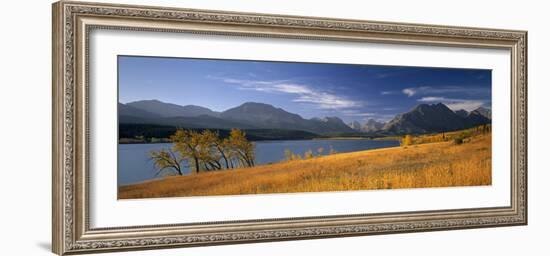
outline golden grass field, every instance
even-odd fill
[[[441,135],[421,136],[413,138],[414,143],[425,143],[407,146],[321,156],[310,159],[289,161],[268,165],[184,176],[168,177],[163,179],[119,187],[118,199],[127,199],[186,196],[225,195],[278,193],[336,191],[412,188],[491,185],[491,133],[469,135],[463,144],[456,145],[452,141],[443,141]],[[457,134],[449,133],[446,140]]]

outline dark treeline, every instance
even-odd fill
[[[172,126],[145,124],[119,124],[119,138],[121,143],[140,143],[163,142],[167,142],[171,135],[175,133],[178,127]],[[246,139],[250,141],[275,140],[292,140],[307,139],[322,138],[323,136],[308,132],[295,130],[267,129],[246,129],[242,130],[246,133]],[[221,139],[230,137],[230,130],[226,129],[207,129],[209,130],[218,134]],[[201,133],[206,129],[186,129]]]

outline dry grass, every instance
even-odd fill
[[[463,130],[449,132],[433,134],[418,135],[413,137],[413,144],[421,144],[438,142],[451,141],[457,138],[463,138],[466,142],[470,140],[470,138],[490,132],[491,127],[490,125],[486,127],[484,126],[480,126],[467,129]],[[489,129],[485,131],[484,129]]]
[[[491,185],[491,134],[479,134],[469,138],[466,144],[455,145],[451,142],[439,142],[401,147],[389,148],[331,155],[304,160],[298,160],[241,169],[167,178],[160,180],[119,187],[119,199],[166,197],[181,196],[224,195],[250,194],[308,192],[411,188]]]

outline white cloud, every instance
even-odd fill
[[[374,119],[376,121],[385,123],[390,121],[395,118],[395,115],[387,114],[382,114],[380,115],[375,115],[363,118],[364,121],[368,121],[370,119]]]
[[[486,94],[490,94],[490,87],[472,87],[450,86],[442,85],[440,86],[426,86],[406,88],[402,90],[402,94],[403,93],[410,97],[414,95],[444,94],[455,93],[463,93],[473,95]]]
[[[485,103],[481,101],[463,101],[465,102],[447,103],[445,104],[451,109],[455,111],[458,110],[463,109],[468,111],[472,111],[484,105]]]
[[[284,84],[276,84],[272,86],[277,89],[277,91],[293,94],[311,94],[315,93],[305,86],[294,84],[286,84],[282,83]]]
[[[394,118],[396,114],[384,114],[372,112],[363,112],[356,110],[343,110],[342,113],[351,118],[354,119],[356,118],[360,120],[366,121],[370,119],[374,119],[374,120],[382,122],[386,122]]]
[[[358,107],[362,105],[358,102],[354,101],[330,94],[322,92],[311,92],[313,93],[303,94],[297,98],[292,101],[296,102],[309,103],[316,104],[319,108],[326,109],[342,109]]]
[[[410,97],[416,95],[420,96],[421,95],[440,94],[459,93],[471,95],[481,95],[479,94],[485,95],[490,94],[490,88],[480,87],[470,87],[450,86],[442,85],[440,86],[429,86],[411,87],[400,90],[402,91],[395,90],[397,91],[381,91],[380,94],[383,95],[390,95],[402,93]]]
[[[457,99],[454,99],[442,97],[437,97],[430,96],[426,97],[423,97],[417,100],[420,102],[440,102],[446,105],[452,110],[454,110],[454,111],[463,109],[469,111],[475,110],[476,109],[484,105],[485,105],[486,102],[482,100]]]
[[[361,102],[351,100],[344,97],[338,96],[328,92],[317,90],[307,85],[295,83],[288,80],[265,81],[257,80],[244,80],[228,78],[222,78],[221,80],[226,83],[235,84],[239,86],[238,88],[242,90],[251,90],[270,93],[282,93],[291,94],[297,96],[291,101],[296,102],[313,104],[322,109],[343,109],[363,106]]]
[[[402,90],[403,93],[410,97],[416,94],[416,92],[417,92],[415,88],[406,88]]]
[[[376,113],[364,112],[356,112],[354,113],[349,113],[345,114],[348,116],[363,117],[371,117],[380,115]]]
[[[423,97],[419,99],[418,100],[418,101],[423,102],[430,102],[441,101],[450,100],[452,99],[447,99],[443,97]]]

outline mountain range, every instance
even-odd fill
[[[426,104],[421,104],[417,106],[410,111],[396,116],[392,120],[385,124],[382,130],[387,133],[408,134],[410,133],[415,134],[451,131],[464,129],[484,124],[491,123],[491,119],[485,115],[490,114],[490,110],[479,108],[470,112],[463,110],[453,111],[445,105],[440,103],[430,105]]]
[[[149,112],[157,115],[163,117],[194,117],[204,115],[215,117],[219,117],[220,113],[216,112],[204,107],[199,106],[191,105],[182,106],[170,103],[166,103],[156,100],[143,100],[127,103],[126,106],[131,107]]]
[[[125,104],[119,103],[119,123],[124,124],[150,124],[167,125],[191,128],[207,128],[228,129],[232,128],[249,129],[269,129],[300,130],[320,134],[350,132],[355,132],[349,127],[338,117],[332,117],[305,119],[298,115],[286,111],[268,104],[249,102],[222,112],[216,112],[204,107],[190,105],[184,106],[161,102],[157,100],[145,100]]]
[[[382,130],[382,129],[385,124],[384,122],[380,122],[373,119],[369,119],[363,124],[361,124],[361,123],[357,121],[353,121],[347,125],[351,128],[357,131],[362,132],[370,133],[375,132]]]
[[[441,103],[429,105],[421,104],[409,111],[398,115],[390,121],[386,123],[379,122],[372,119],[361,125],[357,120],[346,125],[339,117],[330,117],[303,119],[300,115],[288,112],[281,108],[277,108],[271,105],[262,103],[248,102],[221,112],[216,112],[204,107],[192,105],[181,106],[156,100],[142,100],[118,105],[119,119],[119,124],[148,124],[172,126],[191,128],[226,129],[234,128],[247,129],[271,129],[304,131],[317,134],[346,133],[362,132],[367,133],[389,133],[393,134],[438,132],[464,129],[478,125],[490,123],[491,111],[482,107],[470,112],[463,110],[453,111]]]

